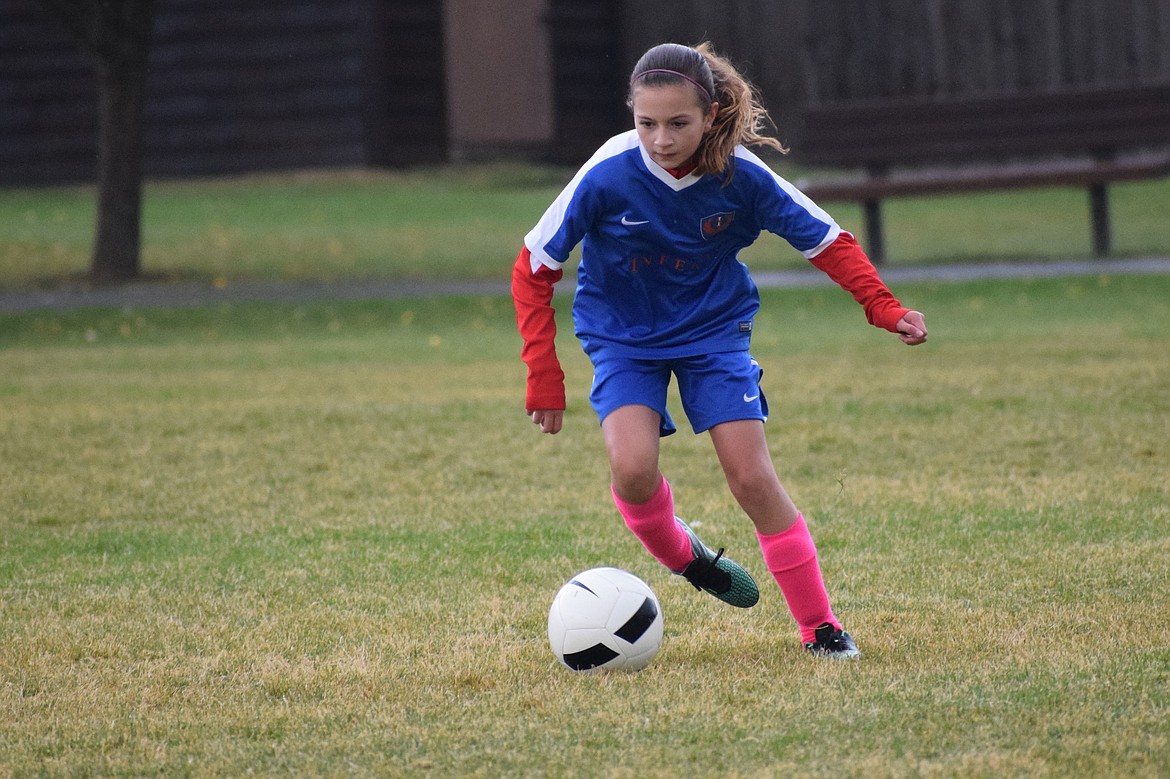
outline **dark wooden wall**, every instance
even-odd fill
[[[440,0],[251,0],[245,4],[219,0],[158,0],[147,89],[145,172],[151,176],[203,175],[241,171],[399,163],[443,159],[446,152]],[[0,184],[81,181],[92,179],[96,156],[96,92],[89,58],[37,0],[0,0]]]
[[[4,0],[0,6],[0,183],[39,183],[92,177],[95,165],[96,99],[92,68],[62,27],[48,17],[36,0]]]
[[[148,80],[146,171],[154,175],[182,175],[214,170],[241,170],[359,163],[362,159],[360,110],[362,103],[360,30],[365,17],[361,2],[342,0],[331,4],[266,1],[233,4],[209,3],[198,0],[160,0]]]
[[[362,82],[366,91],[364,136],[367,162],[376,165],[405,165],[446,161],[448,149],[446,86],[444,56],[443,9],[440,0],[381,0],[372,4],[367,33],[365,65]]]
[[[611,0],[584,2],[577,0],[550,0],[546,20],[553,57],[552,66],[555,137],[550,156],[553,161],[575,165],[584,162],[601,141],[630,126],[624,104],[628,67],[621,57],[619,1]]]
[[[844,0],[629,0],[622,4],[623,59],[629,68],[647,47],[665,41],[692,43],[708,39],[756,83],[777,126],[780,138],[798,147],[802,111],[808,104],[872,98],[1016,93],[1089,85],[1126,85],[1170,82],[1170,0]]]
[[[665,41],[693,43],[708,39],[756,83],[783,139],[799,153],[801,118],[806,104],[910,95],[954,95],[1023,92],[1070,86],[1170,83],[1170,0],[645,0],[548,0],[544,19],[551,44],[555,130],[546,159],[578,165],[604,138],[631,125],[624,103],[627,74],[646,47]],[[448,0],[159,0],[148,90],[146,174],[153,176],[204,175],[248,170],[444,161],[449,154],[446,56],[443,19]],[[91,180],[95,161],[95,90],[90,62],[38,0],[0,0],[0,184]]]
[[[807,100],[814,102],[909,95],[946,96],[1037,92],[1073,86],[1127,85],[1170,81],[1170,0],[876,0],[838,0],[829,4],[803,0],[802,88]],[[829,6],[840,12],[832,19],[822,11]]]

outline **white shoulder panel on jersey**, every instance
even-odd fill
[[[533,274],[543,265],[555,270],[561,269],[564,263],[551,257],[544,251],[544,247],[552,234],[558,230],[563,221],[569,205],[582,180],[596,166],[606,160],[640,145],[638,139],[636,130],[630,130],[611,138],[602,145],[579,170],[549,207],[536,225],[526,234],[524,242],[530,252]]]
[[[816,246],[810,249],[802,251],[802,255],[807,259],[813,259],[837,239],[842,230],[833,218],[797,188],[785,179],[777,174],[754,153],[742,146],[736,146],[735,155],[738,159],[756,166],[767,172],[781,189],[791,198],[794,203],[802,208],[815,218],[829,225],[829,229],[820,243]]]

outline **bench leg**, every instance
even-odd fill
[[[1090,186],[1089,190],[1094,252],[1097,257],[1106,257],[1110,255],[1112,241],[1107,188],[1105,184],[1099,183]]]
[[[880,200],[870,200],[864,202],[864,212],[866,231],[866,252],[874,265],[884,264],[886,259],[885,254],[884,238],[882,222],[881,204]]]

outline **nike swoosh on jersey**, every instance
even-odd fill
[[[621,219],[621,224],[628,226],[633,226],[647,224],[649,220],[638,221],[634,221],[629,219],[624,215]]]
[[[744,402],[749,402],[747,403],[753,402],[759,398],[759,394],[754,395],[750,396],[746,393],[744,393],[743,398]]]

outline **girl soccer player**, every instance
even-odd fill
[[[746,145],[764,145],[785,152],[778,140],[758,134],[767,115],[749,82],[707,45],[662,44],[645,52],[630,76],[628,99],[636,127],[609,140],[587,161],[526,237],[513,269],[512,290],[528,373],[525,407],[534,424],[549,435],[561,431],[565,406],[564,376],[556,354],[553,289],[574,246],[583,241],[573,312],[575,331],[595,369],[590,401],[600,419],[612,476],[611,495],[627,526],[656,559],[695,586],[734,606],[751,607],[759,598],[757,585],[740,564],[708,548],[676,514],[670,485],[659,469],[660,438],[676,431],[666,405],[668,384],[674,375],[686,415],[695,433],[708,432],[733,496],[754,524],[766,566],[778,584],[809,652],[838,659],[859,655],[856,644],[832,611],[809,527],[778,479],[764,434],[768,406],[760,385],[761,370],[749,352],[753,321],[759,307],[758,290],[737,255],[765,229],[780,235],[863,305],[867,320],[915,346],[928,338],[923,314],[903,307],[889,291],[854,238],[797,189],[771,171]]]

